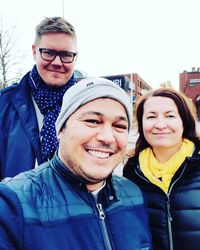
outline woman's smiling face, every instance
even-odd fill
[[[153,150],[166,149],[170,149],[174,148],[175,153],[178,150],[182,141],[182,137],[184,128],[183,127],[183,123],[175,103],[172,99],[167,97],[156,96],[154,97],[149,97],[144,104],[144,110],[142,119],[143,129],[144,136],[146,140],[151,146]]]

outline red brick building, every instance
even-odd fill
[[[111,80],[117,84],[125,90],[130,97],[130,99],[132,102],[134,104],[137,97],[142,95],[146,92],[153,88],[136,73],[132,73],[130,74],[120,74],[116,75],[100,76],[110,80]],[[79,70],[75,70],[75,75],[78,80],[80,80],[88,76],[87,75],[86,73]]]
[[[187,96],[192,99],[197,109],[198,117],[199,120],[200,118],[200,67],[196,68],[195,69],[193,66],[192,71],[188,72],[189,71],[183,71],[183,73],[180,73],[179,76],[179,90]]]
[[[122,74],[118,75],[102,76],[116,83],[124,89],[129,95],[133,103],[134,103],[137,97],[144,94],[144,93],[153,88],[150,85],[142,79],[139,75],[135,73],[130,73],[132,74]]]

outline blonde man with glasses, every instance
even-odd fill
[[[51,18],[46,18],[39,23],[36,28],[36,34],[34,43],[32,46],[32,51],[35,64],[30,72],[23,77],[19,83],[7,88],[0,93],[0,180],[7,176],[11,177],[21,172],[32,169],[51,158],[58,146],[58,142],[56,137],[55,124],[56,119],[59,114],[64,93],[72,86],[76,83],[74,73],[74,69],[77,57],[77,39],[74,27],[67,21],[63,18],[59,17],[53,17]]]

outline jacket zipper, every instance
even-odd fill
[[[176,179],[171,185],[168,193],[166,194],[167,198],[167,212],[168,224],[168,228],[169,244],[169,248],[170,246],[169,250],[173,250],[173,245],[172,228],[171,223],[173,220],[172,215],[171,217],[170,206],[170,196],[172,189],[175,184],[181,177],[186,167],[186,162],[181,173],[179,177],[179,178]],[[139,174],[138,171],[135,171],[138,176],[144,180],[150,183],[151,183],[150,181]]]
[[[170,250],[173,250],[173,244],[172,229],[171,222],[172,224],[173,219],[171,215],[170,208],[170,196],[172,189],[175,184],[176,183],[177,183],[180,178],[181,178],[186,167],[186,162],[185,164],[182,171],[180,175],[171,185],[168,193],[167,194],[167,203],[168,219],[168,224],[169,236],[169,240]]]
[[[105,221],[106,216],[105,215],[104,211],[102,207],[102,204],[98,203],[96,205],[98,212],[100,220],[101,228],[102,228],[103,236],[106,247],[106,249],[111,250],[112,250],[112,248],[108,233]]]
[[[172,231],[172,227],[171,222],[172,224],[173,219],[171,215],[170,208],[170,193],[168,193],[167,196],[167,215],[168,225],[168,229],[169,245],[169,249],[172,250],[173,250],[173,242]]]

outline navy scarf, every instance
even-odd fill
[[[46,85],[40,76],[35,65],[29,75],[29,82],[31,90],[31,93],[40,111],[44,116],[42,128],[40,132],[41,148],[42,157],[43,161],[48,161],[46,160],[51,159],[54,153],[58,147],[58,142],[56,134],[55,123],[58,116],[60,112],[62,103],[63,96],[67,90],[69,88],[77,82],[73,74],[69,81],[63,87],[57,88],[51,88]]]

